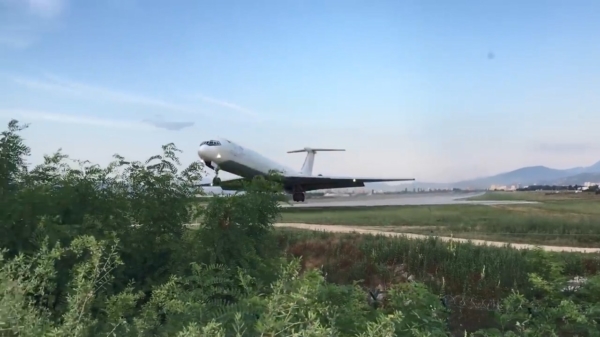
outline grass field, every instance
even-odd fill
[[[473,198],[480,200],[521,200],[538,201],[540,204],[512,205],[497,205],[493,206],[477,205],[402,206],[390,207],[287,209],[282,209],[281,222],[299,222],[321,224],[384,227],[388,230],[422,234],[438,235],[511,242],[553,245],[562,245],[588,247],[600,247],[600,197],[586,193],[572,194],[548,194],[541,192],[492,192]]]
[[[303,256],[305,268],[316,267],[324,270],[334,282],[345,283],[360,280],[370,287],[374,287],[381,283],[394,282],[391,278],[395,277],[387,267],[403,264],[403,271],[427,283],[439,293],[498,299],[514,289],[525,291],[529,273],[534,272],[545,275],[548,270],[537,262],[540,255],[535,251],[474,245],[467,243],[457,243],[449,244],[434,238],[423,240],[414,240],[400,237],[396,238],[381,236],[319,232],[290,229],[279,229],[278,234],[280,248],[294,255]],[[596,274],[600,269],[600,261],[597,255],[570,253],[547,253],[545,256],[562,261],[565,275],[570,276]],[[441,276],[445,277],[444,284],[439,283]],[[469,275],[477,275],[471,279]]]
[[[464,243],[448,244],[437,239],[417,240],[368,235],[331,233],[289,229],[280,229],[276,232],[280,248],[292,256],[301,257],[304,269],[316,268],[323,271],[328,281],[340,284],[349,284],[356,282],[371,289],[384,289],[392,284],[407,282],[412,278],[424,283],[434,293],[444,297],[446,305],[451,314],[448,322],[455,336],[462,336],[464,329],[471,331],[486,327],[498,326],[493,313],[499,310],[499,301],[514,291],[519,291],[528,297],[536,295],[531,290],[529,275],[534,272],[547,278],[551,269],[546,261],[559,261],[564,266],[563,275],[570,277],[592,275],[597,273],[600,267],[600,260],[596,254],[559,253],[540,254],[536,251],[480,246]]]

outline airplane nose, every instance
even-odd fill
[[[209,160],[209,147],[206,145],[201,145],[198,150],[198,154],[201,159],[204,160]]]
[[[218,148],[214,146],[205,145],[201,145],[198,150],[198,154],[201,159],[205,161],[213,161],[221,159],[221,155]]]

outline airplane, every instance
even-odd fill
[[[284,192],[292,194],[294,202],[305,202],[305,192],[314,190],[355,187],[364,187],[364,183],[398,181],[414,181],[414,178],[387,179],[375,178],[341,177],[317,175],[312,175],[315,156],[317,152],[330,151],[346,151],[342,149],[331,149],[306,147],[300,150],[288,151],[288,153],[307,153],[304,163],[300,171],[288,168],[273,161],[250,149],[241,146],[229,140],[221,138],[205,141],[200,144],[198,151],[199,156],[206,166],[215,171],[215,177],[212,183],[203,184],[199,186],[221,186],[222,190],[227,190],[227,185],[231,186],[231,190],[235,190],[235,186],[241,186],[240,181],[251,179],[256,176],[266,176],[271,171],[277,171],[282,175]],[[218,175],[220,170],[242,177],[222,182]]]

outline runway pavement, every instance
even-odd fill
[[[524,201],[469,201],[464,199],[484,194],[484,192],[476,193],[460,193],[420,194],[402,194],[390,195],[378,194],[367,196],[356,196],[307,199],[304,203],[293,203],[290,205],[283,205],[283,207],[305,208],[310,207],[316,207],[320,208],[327,207],[358,207],[416,205],[438,205],[461,204],[495,205],[512,204],[533,204],[538,202]]]

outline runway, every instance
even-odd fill
[[[306,202],[300,203],[285,204],[283,207],[306,208],[314,207],[315,208],[338,207],[372,207],[376,206],[429,205],[475,204],[478,205],[494,205],[517,204],[534,204],[538,202],[526,201],[469,201],[464,199],[481,195],[486,192],[478,192],[476,193],[452,193],[428,194],[412,194],[380,195],[339,197],[307,199]]]

